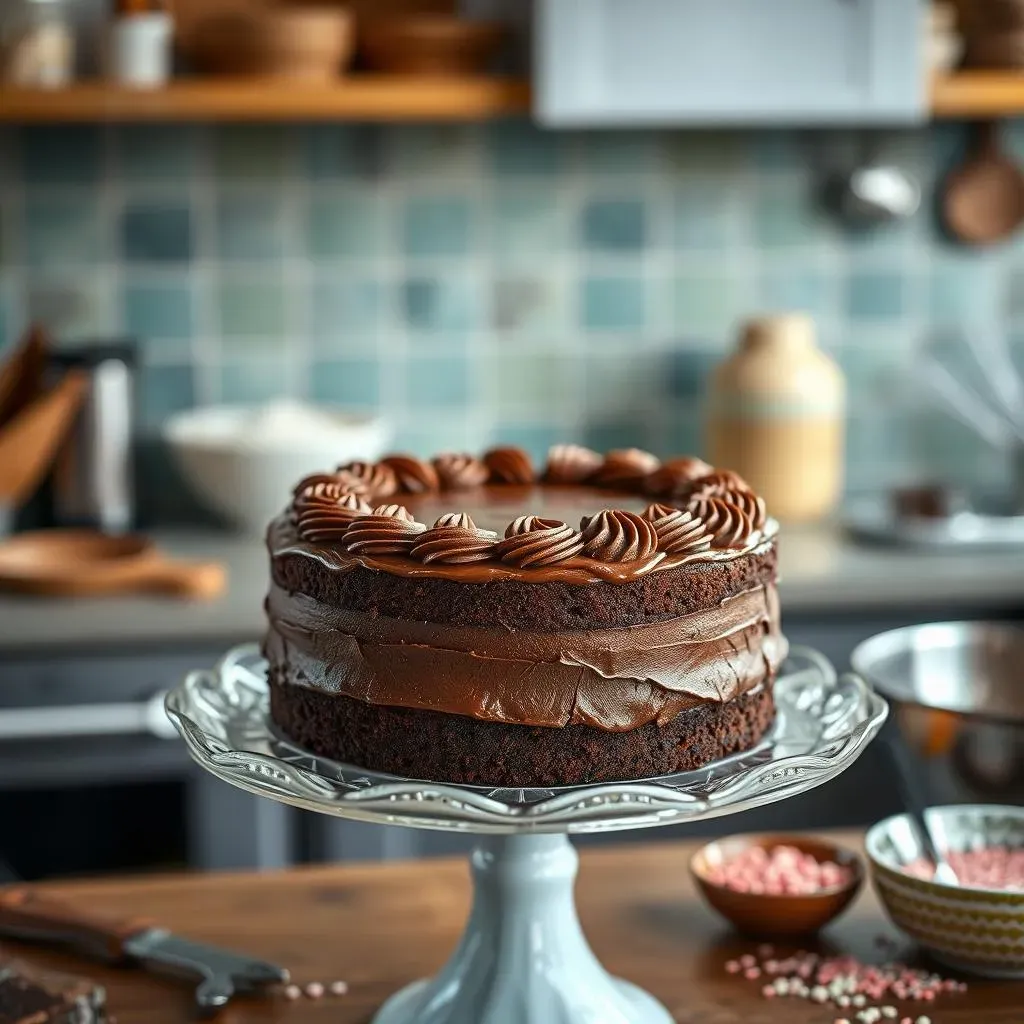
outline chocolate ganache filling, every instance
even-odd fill
[[[768,584],[725,599],[719,606],[647,625],[573,632],[541,633],[398,620],[337,608],[273,585],[267,600],[268,622],[267,653],[276,663],[289,665],[308,686],[374,703],[439,711],[512,724],[555,727],[580,723],[611,731],[631,730],[653,720],[663,725],[682,711],[705,702],[727,702],[773,678],[787,648],[779,629],[778,603],[774,585]]]

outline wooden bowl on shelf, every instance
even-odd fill
[[[198,70],[211,74],[268,76],[321,81],[333,78],[347,66],[354,51],[355,39],[354,18],[347,8],[314,4],[289,4],[278,6],[254,6],[247,10],[224,10],[193,22],[188,39],[188,54]]]
[[[744,934],[769,939],[776,939],[813,934],[837,917],[852,901],[863,884],[864,868],[860,858],[853,852],[829,842],[811,837],[781,834],[733,836],[708,843],[691,857],[690,871],[707,903]],[[750,847],[759,847],[767,852],[781,845],[793,847],[819,861],[832,861],[853,871],[850,880],[844,884],[807,894],[775,894],[740,892],[712,880],[715,870]]]
[[[355,46],[355,23],[350,11],[341,7],[289,5],[270,9],[260,23],[266,34],[263,43],[265,73],[295,79],[328,79],[336,76],[347,67],[353,55]]]
[[[360,53],[370,70],[393,74],[451,76],[469,76],[485,73],[506,37],[506,27],[501,23],[471,20],[440,15],[424,16],[373,19],[366,22],[360,30]]]

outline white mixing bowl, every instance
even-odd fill
[[[204,503],[251,536],[263,536],[269,521],[284,509],[297,482],[305,475],[331,470],[347,461],[378,458],[390,442],[390,430],[381,419],[322,408],[280,404],[260,408],[231,406],[206,407],[175,414],[164,425],[163,435],[190,486]]]

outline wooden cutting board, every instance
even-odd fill
[[[101,596],[143,592],[193,599],[211,599],[223,593],[226,580],[224,568],[218,563],[189,563],[169,559],[146,538],[138,536],[108,536],[91,530],[45,530],[19,534],[0,545],[0,590],[47,596]]]

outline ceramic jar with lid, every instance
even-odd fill
[[[708,447],[712,464],[737,471],[763,496],[772,515],[787,523],[819,520],[833,510],[842,492],[845,401],[845,382],[836,363],[817,346],[813,321],[805,314],[791,313],[755,319],[744,325],[737,351],[717,367],[712,379],[707,412]]]

